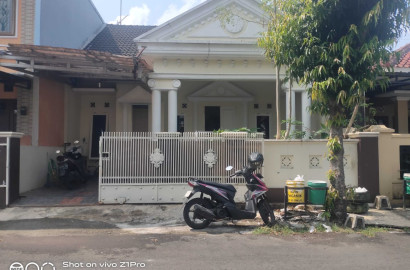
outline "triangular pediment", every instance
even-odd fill
[[[265,19],[263,10],[261,8],[259,0],[208,0],[202,4],[159,26],[139,37],[134,40],[138,43],[145,42],[186,42],[199,43],[203,42],[232,43],[256,42],[257,39],[264,30],[263,23]],[[220,19],[224,13],[229,19],[227,20]]]
[[[191,101],[208,101],[212,100],[217,101],[250,101],[254,99],[252,95],[235,85],[229,82],[216,81],[196,91],[187,98]]]
[[[123,95],[124,96],[119,97],[117,101],[121,103],[137,103],[146,104],[151,103],[151,94],[146,90],[140,86],[137,86]]]

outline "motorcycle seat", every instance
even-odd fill
[[[202,183],[208,185],[213,186],[227,190],[232,192],[236,192],[236,190],[234,186],[230,184],[223,184],[212,182],[200,180],[196,180],[200,183]]]

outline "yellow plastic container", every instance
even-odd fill
[[[305,200],[304,181],[298,180],[287,180],[286,183],[287,188],[288,192],[288,203],[305,203]]]

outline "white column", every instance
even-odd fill
[[[397,97],[397,106],[398,126],[398,133],[403,134],[408,134],[408,115],[409,117],[408,110],[408,104],[409,98],[405,97]]]
[[[152,90],[152,132],[161,132],[161,92],[158,90]]]
[[[292,121],[296,119],[295,98],[295,91],[291,91],[291,93],[289,93],[289,89],[286,89],[286,120],[292,120]],[[290,132],[293,133],[295,128],[294,126],[291,126],[291,128]],[[291,99],[291,108],[289,108],[289,103],[290,105],[289,99]],[[288,122],[286,126],[290,125],[289,124]]]
[[[305,138],[309,138],[311,129],[311,117],[310,113],[309,108],[311,104],[311,100],[308,95],[307,91],[303,91],[301,94],[301,100],[302,118],[303,128],[306,132]]]
[[[177,90],[169,90],[168,93],[168,132],[177,132]]]
[[[198,102],[196,101],[192,102],[194,103],[194,108],[193,123],[194,131],[198,131]]]
[[[152,91],[152,132],[161,132],[161,91],[168,91],[168,132],[177,132],[177,91],[181,84],[181,80],[159,79],[148,79],[148,85]]]
[[[244,102],[243,104],[244,112],[244,127],[249,128],[248,123],[248,102]]]

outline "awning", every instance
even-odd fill
[[[43,75],[56,76],[63,78],[88,78],[118,80],[141,80],[145,81],[147,74],[153,70],[144,60],[137,57],[131,57],[115,55],[106,52],[43,46],[19,44],[10,44],[6,52],[0,55],[0,59],[4,59],[8,61],[1,61],[0,66],[6,67],[10,69],[37,76]]]
[[[0,83],[4,84],[6,87],[9,86],[11,87],[16,86],[23,88],[30,89],[31,87],[31,79],[23,75],[25,74],[13,74],[1,71],[0,72]]]

